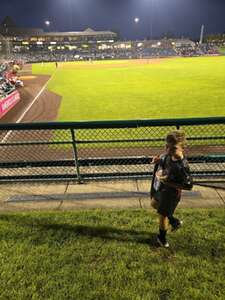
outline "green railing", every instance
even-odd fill
[[[186,132],[187,144],[186,154],[190,163],[192,173],[196,181],[225,181],[225,117],[212,118],[173,119],[159,120],[140,120],[81,122],[45,123],[0,124],[0,182],[59,180],[72,180],[76,181],[135,178],[150,178],[154,167],[150,162],[153,156],[163,153],[166,135],[169,131],[180,128]]]

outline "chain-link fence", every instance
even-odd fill
[[[131,178],[150,178],[153,172],[152,157],[165,152],[165,137],[169,131],[179,128],[185,131],[187,139],[187,145],[186,152],[194,179],[200,181],[225,181],[225,117],[217,118],[190,119],[168,120],[110,121],[62,123],[4,124],[0,124],[0,182],[43,180],[73,180],[77,181]]]

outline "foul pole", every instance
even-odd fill
[[[201,31],[199,44],[202,44],[203,43],[204,35],[204,25],[201,26]]]

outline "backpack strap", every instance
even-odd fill
[[[168,159],[168,154],[163,155],[160,159],[160,162],[155,164],[153,171],[153,173],[150,189],[150,196],[152,199],[154,192],[155,194],[154,183],[156,175],[156,173],[158,170],[159,166],[161,166],[163,170],[164,168],[165,170],[166,165],[167,157]]]
[[[157,169],[158,171],[159,163],[158,163],[156,164],[155,164],[153,172],[153,173],[150,189],[150,197],[152,198],[155,191],[154,187],[154,183],[156,175]]]

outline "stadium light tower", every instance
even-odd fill
[[[47,20],[43,23],[45,23],[47,30],[48,32],[49,30],[49,26],[50,28],[51,22],[48,20]]]
[[[138,33],[138,29],[137,31],[138,27],[139,26],[137,26],[140,20],[140,18],[136,17],[134,18],[134,22],[136,26],[135,25],[135,30],[136,36]]]
[[[50,22],[51,21],[47,20],[45,21],[45,25],[49,27],[50,26]]]

